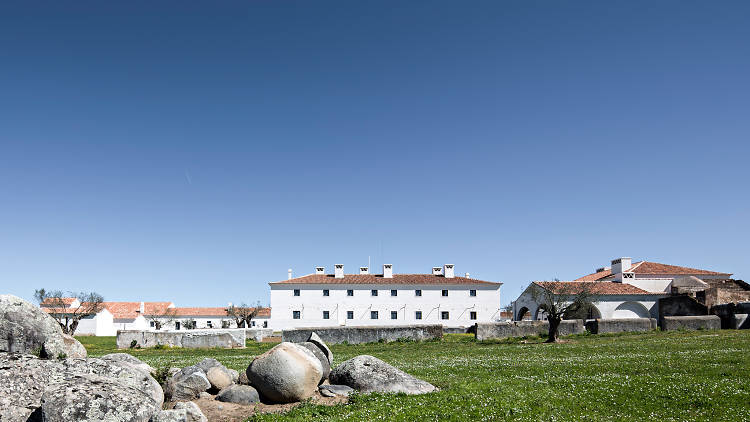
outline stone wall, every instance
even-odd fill
[[[508,322],[486,323],[477,323],[475,337],[478,341],[516,337],[530,336],[542,334],[544,335],[548,334],[550,324],[546,321],[506,321]],[[584,324],[583,320],[578,319],[576,320],[566,320],[562,321],[559,327],[558,332],[560,336],[583,333],[584,331]]]
[[[711,313],[720,317],[721,319],[721,328],[726,329],[743,329],[750,328],[750,322],[747,321],[747,315],[750,314],[750,302],[742,302],[738,303],[731,303],[713,306],[711,309]]]
[[[401,339],[405,339],[419,341],[426,340],[441,339],[443,334],[443,326],[439,325],[415,325],[383,327],[366,326],[360,327],[329,327],[282,330],[282,342],[306,342],[313,331],[318,334],[323,341],[328,344],[337,344],[346,342],[350,344],[355,344],[385,341],[395,341]]]
[[[683,295],[661,298],[658,300],[659,316],[659,325],[663,328],[664,317],[671,316],[693,316],[708,315],[708,308],[691,297]]]
[[[721,328],[721,319],[715,315],[702,315],[698,316],[665,316],[662,320],[662,330],[677,330],[681,329],[690,330],[697,330],[701,329],[710,330],[717,330]]]
[[[130,348],[132,341],[135,340],[137,345],[144,348],[153,347],[157,345],[161,345],[173,347],[196,348],[245,348],[245,329],[213,329],[209,330],[162,331],[120,330],[117,334],[117,348],[124,349]]]
[[[258,342],[262,341],[265,337],[269,337],[273,335],[273,330],[269,328],[249,328],[245,329],[246,333],[246,339],[252,339]]]
[[[628,332],[636,332],[653,330],[657,328],[657,320],[654,318],[626,318],[622,319],[599,319],[587,320],[585,324],[587,330],[593,334]]]

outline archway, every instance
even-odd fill
[[[520,321],[526,319],[531,319],[531,313],[530,313],[528,308],[526,307],[522,307],[518,312],[515,319],[516,321]]]
[[[637,302],[629,301],[631,302],[625,302],[616,307],[615,311],[613,313],[612,318],[649,318],[650,314],[647,308],[643,305]]]

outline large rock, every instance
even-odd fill
[[[307,341],[314,344],[325,354],[328,361],[329,366],[333,366],[333,354],[332,352],[325,343],[318,335],[318,334],[313,331]]]
[[[64,338],[62,330],[57,322],[38,307],[18,297],[11,295],[0,295],[0,351],[33,354],[45,358],[72,357],[86,357],[86,350],[78,341],[71,337]]]
[[[255,358],[248,367],[246,371],[251,384],[264,396],[273,401],[283,403],[300,401],[312,396],[315,392],[322,377],[323,371],[320,361],[311,351],[294,343],[283,342],[265,353]]]
[[[329,397],[334,397],[338,395],[348,396],[356,390],[348,386],[344,385],[337,385],[325,384],[320,386],[319,385],[319,390],[322,395]]]
[[[327,357],[323,351],[315,344],[311,342],[305,342],[303,343],[298,343],[298,345],[304,347],[313,353],[316,357],[320,361],[323,372],[323,374],[319,383],[320,384],[326,379],[327,379],[331,371],[330,363]]]
[[[416,394],[429,393],[437,390],[433,385],[418,379],[372,356],[366,355],[360,355],[341,364],[332,371],[329,377],[332,384],[341,384],[346,385],[364,393],[377,392]]]
[[[100,359],[104,360],[110,363],[122,366],[126,366],[136,370],[139,370],[148,374],[151,374],[156,371],[153,367],[140,360],[132,355],[125,353],[112,353],[100,357]]]
[[[203,371],[198,366],[194,365],[182,369],[168,380],[165,393],[167,398],[172,401],[189,401],[198,398],[200,393],[209,389],[211,385]]]
[[[43,422],[62,422],[77,421],[81,422],[108,421],[116,422],[123,421],[137,421],[148,422],[160,409],[147,393],[123,384],[112,378],[91,374],[72,374],[63,381],[52,384],[46,388],[42,396],[41,407]]]
[[[238,385],[234,384],[220,391],[216,398],[219,401],[247,405],[259,402],[259,395],[256,389],[250,386],[244,385]]]
[[[215,367],[224,367],[218,360],[211,358],[204,358],[204,359],[195,365],[196,366],[201,369],[204,373],[207,373],[210,368]]]
[[[206,374],[206,376],[211,385],[211,387],[217,391],[221,390],[233,384],[232,374],[226,367],[220,366],[210,367]]]
[[[185,411],[186,417],[186,422],[207,422],[207,419],[200,409],[196,403],[190,402],[181,402],[175,404],[174,409],[180,411]]]
[[[59,362],[42,360],[30,355],[19,355],[0,353],[0,421],[23,422],[28,420],[30,416],[41,406],[41,398],[50,381],[50,375],[62,371],[62,366]]]
[[[247,373],[246,371],[243,371],[239,373],[238,379],[236,383],[242,385],[250,385],[250,382],[248,378]]]

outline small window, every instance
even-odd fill
[[[448,290],[442,290],[442,296],[444,297],[448,297]]]
[[[151,321],[150,324],[151,327],[155,327],[155,321]]]
[[[329,311],[323,311],[323,319],[329,319],[330,316]]]
[[[378,296],[378,290],[373,289],[372,291],[371,289],[371,296]]]
[[[477,318],[477,312],[473,311],[471,311],[470,314],[470,319],[472,320],[476,320]]]
[[[398,312],[396,311],[391,311],[391,319],[397,319],[398,315]]]
[[[264,321],[263,326],[265,328],[269,327],[268,326],[268,321]]]
[[[208,328],[213,328],[212,321],[207,321],[206,325],[207,325]]]
[[[378,319],[378,311],[371,311],[371,319],[375,320]]]
[[[420,297],[422,296],[422,290],[420,289],[416,289],[415,292],[415,296]]]
[[[392,289],[391,292],[391,296],[398,296],[398,291],[396,289]]]
[[[256,321],[252,321],[251,324],[252,327],[255,327],[256,325]]]
[[[350,289],[348,290],[347,291],[347,296],[351,297],[354,296],[354,290]]]
[[[323,292],[323,296],[327,296],[326,297],[330,295],[330,293],[328,289],[324,289]]]
[[[294,289],[294,293],[293,291],[294,296],[300,296],[300,289]]]
[[[449,312],[447,311],[442,311],[441,314],[441,319],[444,320],[448,320],[449,318]]]
[[[301,315],[300,311],[293,311],[293,319],[300,319]]]
[[[415,311],[415,319],[420,320],[422,319],[422,311]]]
[[[180,330],[180,325],[181,325],[179,321],[178,321],[176,322],[175,323],[175,330]]]
[[[475,289],[471,289],[469,292],[471,297],[475,297],[477,292]]]
[[[347,319],[354,319],[354,312],[352,311],[347,311]]]

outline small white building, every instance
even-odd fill
[[[327,274],[324,267],[316,267],[314,273],[296,278],[291,278],[291,269],[287,280],[270,283],[271,316],[270,327],[276,330],[310,327],[355,326],[385,326],[438,323],[448,327],[468,327],[477,322],[497,321],[501,319],[500,299],[500,283],[471,279],[467,273],[464,277],[455,277],[453,264],[433,268],[430,274],[394,274],[392,265],[383,265],[383,274],[370,274],[368,267],[359,267],[359,274],[345,274],[343,265],[336,263],[333,274]]]
[[[238,328],[235,318],[229,315],[227,311],[228,307],[180,307],[176,308],[174,317],[169,320],[166,328],[176,330],[192,329]],[[267,328],[270,315],[270,308],[261,308],[256,316],[252,319],[250,328]]]

